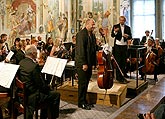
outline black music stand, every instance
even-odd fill
[[[133,45],[140,45],[140,38],[133,38]]]

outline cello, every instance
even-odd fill
[[[97,58],[99,67],[98,72],[98,77],[97,79],[98,87],[102,89],[106,89],[106,90],[111,88],[113,85],[113,72],[111,63],[110,58],[110,54],[105,54],[105,52],[103,51],[99,51],[98,54]]]
[[[158,67],[158,62],[156,61],[157,59],[157,55],[155,53],[156,51],[154,53],[153,49],[154,51],[153,46],[154,41],[152,39],[148,39],[148,44],[147,51],[145,59],[145,66],[142,68],[142,72],[148,74],[154,74],[155,66],[156,64]],[[156,50],[158,49],[154,49]]]
[[[106,46],[102,49],[104,50],[100,50],[97,55],[97,59],[99,67],[98,68],[98,77],[97,79],[98,87],[102,89],[106,89],[106,92],[108,88],[109,90],[113,85],[113,72],[110,57],[111,59],[111,55],[110,50],[113,50],[109,48],[111,47]],[[104,39],[105,45],[106,43],[105,36],[104,32],[102,28],[101,29],[100,27],[99,32]]]

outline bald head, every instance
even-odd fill
[[[36,46],[32,45],[27,45],[25,49],[25,55],[31,57],[32,59],[36,59],[37,57],[37,50]]]
[[[91,19],[87,19],[86,24],[86,29],[89,31],[93,31],[95,27],[95,23],[94,19],[90,18]]]

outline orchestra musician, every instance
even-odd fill
[[[148,46],[147,45],[148,39],[150,38],[155,39],[151,36],[152,34],[151,35],[149,30],[146,30],[145,32],[145,36],[143,36],[141,42],[140,40],[140,45]]]
[[[40,118],[41,117],[44,119],[46,119],[48,116],[48,119],[54,119],[58,118],[59,114],[60,95],[59,93],[52,90],[50,88],[45,82],[41,76],[41,71],[39,66],[36,62],[37,54],[37,48],[33,45],[27,45],[25,49],[25,52],[26,58],[25,58],[19,62],[20,67],[19,68],[18,72],[18,76],[21,81],[26,82],[28,95],[28,99],[26,112],[27,110],[26,117],[28,119],[33,119],[34,109],[35,111],[35,106],[40,104],[44,103],[48,104],[48,106],[41,110]]]
[[[144,79],[145,73],[148,74],[154,74],[154,80],[157,81],[158,81],[157,74],[158,76],[158,65],[159,67],[158,56],[157,58],[158,54],[158,50],[154,48],[154,41],[151,37],[150,39],[149,37],[147,45],[146,48],[147,46],[147,52],[146,50],[145,57],[146,55],[145,59],[142,59],[141,63],[140,61],[140,66],[144,65],[145,62],[145,68],[141,68],[139,71],[139,75],[140,74],[142,79]]]
[[[74,34],[72,37],[72,44],[71,55],[73,62],[75,59],[75,52],[76,40],[76,36]]]

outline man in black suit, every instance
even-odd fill
[[[125,25],[126,19],[124,16],[120,16],[119,19],[119,24],[114,25],[112,31],[111,30],[111,35],[114,39],[115,38],[114,46],[114,50],[113,53],[116,60],[119,65],[119,68],[120,66],[122,73],[125,75],[123,76],[127,76],[125,70],[127,55],[127,44],[128,40],[131,40],[132,39],[132,35],[131,30],[129,26]],[[122,75],[119,69],[117,67],[116,72],[116,80],[117,80],[121,83],[127,83],[127,81]]]
[[[60,95],[58,92],[52,91],[50,89],[46,84],[44,80],[42,79],[41,74],[40,68],[38,64],[36,63],[37,53],[37,48],[33,45],[28,45],[25,50],[25,55],[26,57],[22,60],[19,62],[20,67],[18,71],[18,75],[20,80],[24,82],[26,82],[28,95],[27,116],[27,119],[33,119],[33,115],[35,107],[35,105],[46,103],[48,106],[44,109],[41,110],[41,116],[40,114],[41,119],[46,119],[48,116],[48,119],[53,119],[58,118],[59,114],[59,107],[60,99]]]
[[[92,19],[88,19],[86,22],[85,28],[78,32],[76,36],[76,44],[75,55],[75,59],[78,76],[78,107],[82,108],[83,109],[89,110],[91,109],[91,105],[87,104],[86,97],[89,81],[91,77],[92,73],[92,66],[95,65],[96,65],[96,39],[94,34],[92,33],[94,29],[95,21]]]
[[[154,39],[152,38],[154,37],[150,36],[150,32],[151,31],[147,30],[145,32],[146,35],[142,37],[142,40],[140,41],[140,45],[147,45],[148,39],[150,38]]]

